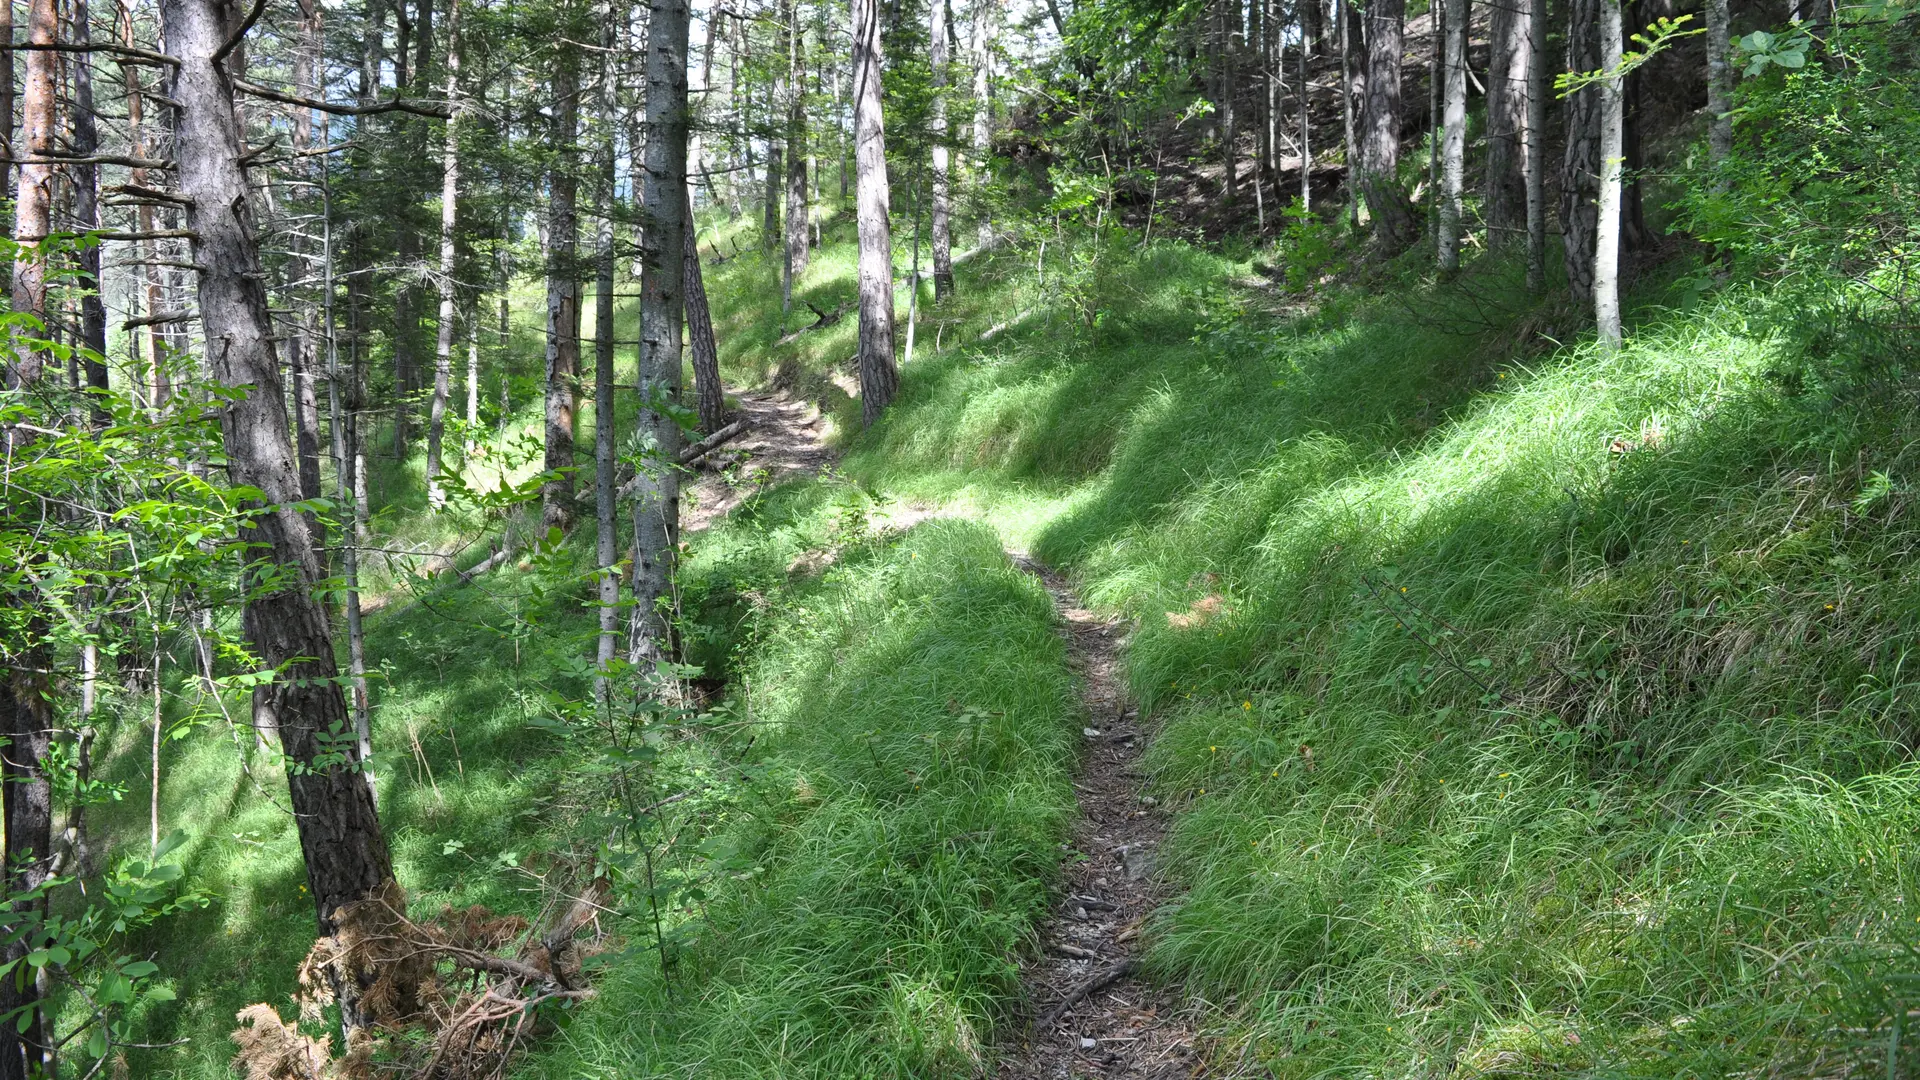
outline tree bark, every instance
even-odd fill
[[[1365,48],[1360,15],[1353,9],[1353,0],[1336,0],[1339,25],[1339,45],[1341,52],[1341,97],[1346,177],[1346,199],[1350,223],[1354,229],[1358,230],[1361,189],[1360,147],[1356,140],[1355,104],[1365,100]]]
[[[1600,18],[1601,70],[1608,73],[1601,83],[1600,120],[1601,124],[1600,153],[1601,174],[1598,195],[1593,281],[1597,333],[1603,346],[1611,352],[1621,347],[1622,333],[1619,300],[1619,260],[1622,219],[1622,173],[1624,162],[1624,111],[1623,77],[1616,74],[1621,65],[1624,45],[1621,0],[1599,0]]]
[[[991,243],[993,234],[989,209],[983,196],[990,188],[989,152],[991,143],[992,37],[1000,0],[975,0],[972,49],[974,60],[972,144],[976,190],[980,196],[974,209],[977,216],[977,243],[982,249]],[[842,196],[846,192],[843,172]]]
[[[804,63],[804,31],[799,22],[798,4],[794,0],[786,0],[789,51],[787,81],[788,109],[786,129],[787,162],[783,273],[783,314],[790,309],[793,283],[808,267],[810,259],[808,192],[808,124],[806,110],[806,69]]]
[[[198,268],[198,297],[213,377],[224,385],[253,388],[221,410],[221,425],[233,481],[262,491],[258,513],[241,532],[258,582],[245,602],[242,621],[247,640],[264,666],[281,674],[254,691],[254,722],[277,730],[289,762],[288,783],[320,934],[332,935],[337,908],[392,885],[391,862],[358,746],[333,734],[349,730],[325,609],[314,594],[324,577],[303,515],[288,506],[298,499],[297,467],[289,437],[243,159],[245,148],[226,75],[217,70],[212,57],[241,19],[234,0],[161,0],[170,51],[181,59],[172,94],[178,102],[178,183],[190,200],[191,255]],[[358,996],[366,972],[337,973],[344,1023],[350,1030],[366,1024]]]
[[[1525,145],[1532,65],[1531,11],[1535,0],[1505,0],[1492,6],[1486,110],[1486,185],[1484,195],[1489,247],[1497,249],[1507,246],[1511,235],[1524,229],[1526,207],[1525,172]]]
[[[1546,242],[1545,141],[1547,87],[1546,77],[1547,0],[1522,0],[1529,42],[1526,87],[1523,176],[1525,190],[1527,239],[1526,278],[1528,291],[1537,295],[1545,291]]]
[[[1710,162],[1716,166],[1731,154],[1732,142],[1729,53],[1730,21],[1728,0],[1706,0],[1707,106]]]
[[[562,48],[557,54],[552,83],[554,102],[550,134],[549,213],[545,387],[545,468],[555,473],[542,487],[544,525],[566,529],[572,524],[575,493],[574,470],[575,415],[580,362],[579,349],[580,312],[577,249],[577,170],[575,166],[579,83],[578,51]]]
[[[111,419],[107,408],[108,372],[106,361],[106,311],[104,303],[100,245],[86,246],[78,254],[81,295],[80,345],[86,350],[82,357],[89,394],[89,413],[95,427],[104,427]],[[99,149],[93,90],[93,66],[91,53],[84,53],[74,58],[73,79],[74,105],[72,116],[73,150],[80,157],[92,157]],[[95,231],[101,229],[99,165],[88,163],[75,166],[72,180],[75,218],[81,231]],[[75,43],[82,46],[91,45],[89,0],[71,0]]]
[[[695,220],[691,210],[691,191],[685,229],[684,288],[687,330],[695,382],[700,431],[705,435],[718,430],[725,422],[725,396],[718,366],[717,345],[701,269]]]
[[[1443,69],[1439,74],[1443,84],[1443,128],[1437,252],[1439,269],[1446,272],[1458,270],[1460,260],[1466,114],[1466,40],[1469,17],[1469,0],[1446,0],[1444,10],[1444,46]]]
[[[1413,204],[1398,178],[1401,114],[1401,71],[1403,55],[1405,0],[1376,0],[1366,8],[1367,42],[1366,102],[1360,147],[1361,185],[1372,218],[1375,240],[1390,254],[1411,245],[1422,232]]]
[[[439,477],[442,468],[445,419],[451,387],[451,369],[456,319],[455,285],[457,208],[460,178],[459,141],[463,109],[459,82],[461,61],[460,14],[459,0],[448,0],[446,27],[447,44],[445,72],[445,96],[451,113],[445,125],[442,159],[441,209],[439,237],[438,316],[434,385],[430,407],[426,470],[429,508],[436,511],[445,506],[446,494]],[[429,0],[421,0],[422,26],[430,19]]]
[[[596,643],[595,702],[604,708],[611,702],[609,667],[615,656],[619,619],[619,586],[616,489],[617,443],[615,399],[614,288],[615,268],[613,203],[616,160],[613,85],[617,73],[614,28],[627,22],[626,4],[615,2],[612,17],[600,36],[604,50],[596,96],[597,140],[594,169],[595,232],[594,255],[595,283],[595,486],[598,637]]]
[[[894,357],[894,315],[890,225],[881,75],[883,61],[878,0],[851,0],[853,58],[851,71],[855,119],[859,303],[858,364],[863,420],[868,427],[878,420],[897,391],[898,373]]]
[[[1594,284],[1597,203],[1601,163],[1601,89],[1590,84],[1565,97],[1565,152],[1562,164],[1559,213],[1564,249],[1564,264],[1571,296],[1583,301],[1592,299]],[[1599,29],[1601,0],[1568,0],[1567,70],[1578,73],[1597,71],[1602,65]]]
[[[931,253],[936,305],[945,301],[954,293],[954,277],[951,253],[950,215],[951,211],[949,132],[946,95],[949,83],[948,43],[951,14],[948,8],[949,0],[930,0],[930,39],[929,54],[932,78],[931,129],[932,150]]]
[[[1311,137],[1311,85],[1309,67],[1312,45],[1318,35],[1311,34],[1303,27],[1297,55],[1298,72],[1300,85],[1299,112],[1299,145],[1301,160],[1300,193],[1302,211],[1310,211],[1312,203],[1311,187],[1314,158]],[[1317,11],[1317,0],[1301,0],[1307,10]]]
[[[647,133],[640,188],[644,221],[639,374],[639,435],[648,456],[640,471],[641,480],[633,509],[634,552],[632,574],[633,601],[629,659],[640,673],[654,672],[660,680],[655,689],[664,693],[670,678],[660,667],[672,654],[669,601],[678,541],[678,475],[676,463],[682,437],[671,412],[680,396],[687,212],[687,64],[689,13],[688,0],[649,0],[645,113]]]

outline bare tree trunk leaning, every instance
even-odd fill
[[[178,101],[178,180],[181,194],[190,200],[191,253],[198,270],[198,297],[213,375],[221,384],[254,388],[225,408],[220,418],[233,481],[262,491],[261,511],[241,533],[252,559],[274,571],[265,577],[274,583],[246,598],[242,621],[248,642],[265,666],[283,675],[254,692],[255,723],[277,729],[288,761],[288,785],[321,935],[332,936],[339,907],[379,892],[397,896],[389,854],[358,748],[329,743],[326,736],[349,723],[325,610],[313,591],[325,577],[314,552],[305,516],[287,507],[298,500],[297,470],[281,400],[281,385],[242,156],[246,153],[226,74],[217,70],[214,56],[239,20],[233,0],[162,0],[170,50],[181,59],[172,96]],[[347,1029],[365,1026],[358,995],[369,972],[332,972]]]
[[[859,302],[858,367],[864,426],[871,426],[882,414],[897,390],[898,372],[894,357],[893,279],[881,77],[882,59],[879,0],[851,0],[853,61],[852,71],[855,120]]]
[[[448,0],[446,19],[447,46],[445,80],[445,96],[451,113],[445,125],[443,147],[438,279],[438,319],[433,393],[430,408],[426,469],[429,508],[437,511],[443,507],[447,497],[439,477],[443,462],[445,417],[451,388],[451,369],[456,319],[455,289],[457,206],[460,176],[459,143],[462,114],[460,95],[460,0]],[[427,9],[423,0],[423,18]]]
[[[725,396],[718,367],[717,346],[699,258],[697,232],[691,208],[691,194],[689,190],[685,233],[684,288],[687,330],[696,390],[700,431],[710,435],[725,423]]]

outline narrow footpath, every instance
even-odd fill
[[[1138,977],[1146,921],[1162,901],[1155,864],[1170,816],[1142,791],[1137,763],[1147,741],[1137,709],[1128,700],[1120,654],[1127,624],[1086,610],[1062,575],[1017,552],[1016,565],[1040,578],[1055,602],[1085,707],[1081,769],[1075,783],[1080,812],[1063,860],[1064,890],[1055,912],[1040,930],[1041,955],[1023,964],[1023,984],[1036,1015],[1024,1040],[1010,1040],[996,1076],[1003,1080],[1064,1080],[1085,1077],[1167,1080],[1197,1076],[1202,1068],[1189,1017],[1177,998]]]
[[[1117,619],[1104,619],[1083,607],[1064,576],[1019,552],[1009,552],[1017,567],[1041,580],[1054,600],[1084,704],[1082,756],[1075,787],[1080,810],[1062,860],[1064,887],[1055,912],[1040,929],[1041,953],[1022,964],[1024,996],[1034,1011],[1024,1031],[1003,1040],[998,1080],[1173,1080],[1202,1074],[1190,1015],[1176,995],[1155,987],[1138,975],[1146,921],[1162,902],[1154,862],[1171,820],[1166,811],[1143,793],[1137,763],[1147,741],[1137,709],[1129,702],[1120,654],[1128,625]],[[691,483],[682,522],[694,529],[725,513],[769,482],[828,469],[836,455],[822,443],[825,426],[815,405],[779,394],[741,391],[736,397],[750,428]],[[908,513],[896,525],[938,515]]]

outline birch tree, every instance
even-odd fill
[[[1444,39],[1442,72],[1438,73],[1443,85],[1443,124],[1439,202],[1437,261],[1441,271],[1450,272],[1459,269],[1460,257],[1466,116],[1466,42],[1469,17],[1469,0],[1446,0],[1443,11]]]

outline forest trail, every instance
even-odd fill
[[[1010,1045],[996,1075],[1005,1080],[1063,1080],[1085,1077],[1167,1080],[1200,1072],[1193,1028],[1177,997],[1137,977],[1139,952],[1147,920],[1161,903],[1154,863],[1169,827],[1169,814],[1139,792],[1138,760],[1147,740],[1137,708],[1128,699],[1120,654],[1127,624],[1116,618],[1103,618],[1082,606],[1064,576],[1020,553],[1012,553],[1017,566],[1040,579],[1054,599],[1085,706],[1081,768],[1074,784],[1080,810],[1064,861],[1065,886],[1053,916],[1041,929],[1042,954],[1022,966],[1026,995],[1038,1012],[1024,1041]]]
[[[1039,579],[1054,600],[1084,705],[1082,755],[1074,786],[1079,810],[1063,860],[1065,883],[1053,915],[1040,930],[1041,954],[1022,963],[1024,995],[1036,1010],[1030,1028],[1005,1041],[996,1075],[1003,1080],[1062,1080],[1085,1077],[1150,1080],[1192,1077],[1201,1070],[1193,1029],[1178,997],[1137,977],[1138,958],[1147,919],[1162,901],[1154,864],[1171,816],[1141,794],[1137,762],[1148,741],[1136,707],[1129,701],[1121,659],[1127,623],[1086,610],[1064,576],[1019,551],[1008,552],[1017,567]],[[690,528],[701,528],[780,478],[824,472],[838,456],[824,442],[826,423],[815,405],[774,392],[740,392],[734,394],[749,430],[715,455],[734,458],[725,468],[698,473],[682,521]],[[894,527],[907,527],[940,513],[910,510],[889,520]]]

